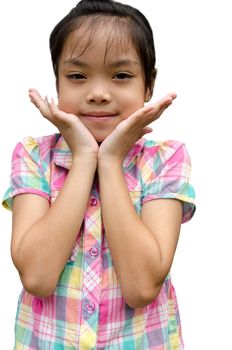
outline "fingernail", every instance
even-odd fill
[[[165,105],[165,107],[167,107],[171,105],[173,101],[171,97],[170,97],[166,100]]]

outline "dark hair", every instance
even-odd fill
[[[100,17],[107,16],[116,17],[126,19],[130,29],[131,39],[134,44],[144,70],[145,78],[145,87],[149,89],[152,95],[153,86],[156,74],[155,64],[156,60],[153,36],[151,27],[145,16],[137,9],[125,4],[110,0],[81,0],[54,28],[50,36],[50,49],[53,67],[56,78],[58,81],[58,66],[60,55],[61,55],[65,40],[68,35],[76,30],[80,22],[80,19],[86,16],[100,15]]]

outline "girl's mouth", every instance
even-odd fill
[[[81,115],[81,116],[90,120],[99,121],[105,121],[110,120],[117,115],[114,113],[99,111],[94,111],[92,112],[88,112],[84,114]]]

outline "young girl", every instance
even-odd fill
[[[58,106],[52,99],[42,98],[35,89],[30,89],[29,96],[42,115],[57,127],[60,133],[37,138],[27,137],[15,147],[13,157],[11,185],[4,198],[4,206],[13,210],[12,259],[18,271],[24,288],[19,298],[15,329],[15,349],[68,350],[74,349],[145,350],[183,349],[183,345],[177,301],[169,273],[177,244],[181,223],[191,219],[195,209],[193,188],[189,185],[190,160],[183,143],[173,141],[159,142],[146,140],[143,135],[152,131],[148,125],[159,117],[177,96],[172,92],[158,102],[144,107],[144,103],[151,98],[156,75],[155,54],[152,31],[146,19],[137,9],[111,0],[82,0],[57,25],[50,35],[50,47],[58,95]]]

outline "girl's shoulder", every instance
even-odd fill
[[[35,157],[37,159],[38,157],[43,159],[47,157],[48,157],[48,155],[52,153],[52,151],[56,146],[56,145],[60,138],[60,134],[59,133],[55,133],[50,135],[37,137],[28,136],[23,138],[20,142],[18,142],[13,153],[13,158],[15,154],[16,155],[20,155],[23,156],[27,155],[34,159]]]
[[[191,160],[188,151],[184,142],[176,140],[167,140],[163,141],[151,140],[147,140],[146,138],[142,138],[138,140],[128,154],[124,161],[124,170],[130,170],[133,166],[133,165],[141,169],[147,169],[161,168],[174,163],[181,163],[190,166]]]
[[[176,157],[184,159],[189,159],[189,155],[186,146],[184,142],[177,140],[166,140],[162,141],[152,140],[145,140],[142,150],[142,156],[148,159],[150,158],[155,159],[159,158],[163,163],[167,162],[169,160],[174,157],[175,158]]]
[[[153,150],[157,152],[158,151],[176,150],[185,145],[185,143],[179,140],[149,140],[145,139],[144,146],[144,150]]]
[[[50,149],[54,148],[60,137],[60,134],[58,133],[57,133],[49,135],[36,137],[28,136],[23,138],[21,142],[19,142],[19,145],[21,145],[26,149],[31,150],[35,148],[39,148]]]

